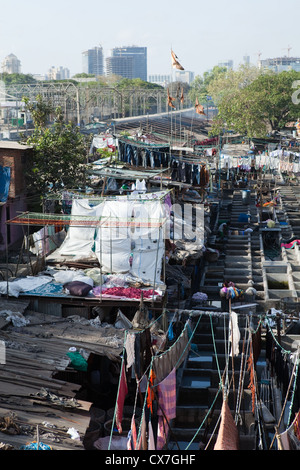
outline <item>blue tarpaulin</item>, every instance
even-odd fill
[[[6,202],[8,195],[10,184],[11,167],[4,167],[0,166],[0,202]]]

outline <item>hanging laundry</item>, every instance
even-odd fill
[[[124,348],[125,346],[126,354],[126,370],[127,370],[134,364],[135,360],[135,350],[134,346],[135,342],[135,334],[128,333],[126,338]]]
[[[279,450],[300,450],[300,432],[299,434],[300,426],[300,411],[298,411],[295,416],[294,420],[291,424],[288,429],[286,429],[283,433],[279,434],[276,435],[278,444]]]
[[[131,428],[128,434],[128,438],[127,447],[128,450],[134,450],[136,449],[137,439],[137,433],[136,428],[135,415],[133,414],[131,422]]]
[[[147,393],[147,405],[150,410],[151,414],[153,414],[153,409],[152,404],[154,400],[155,397],[153,388],[155,379],[155,374],[153,370],[151,369],[150,373],[148,386]]]
[[[239,441],[237,428],[228,405],[227,399],[224,399],[221,411],[221,421],[219,430],[216,442],[213,450],[238,450],[239,445],[238,444]]]
[[[147,437],[146,420],[145,413],[143,413],[138,439],[137,438],[136,450],[147,450],[147,445],[148,445],[147,441]]]
[[[254,367],[253,354],[252,350],[251,350],[247,363],[248,363],[248,367],[247,372],[251,373],[250,374],[250,381],[248,387],[251,391],[252,397],[252,412],[254,415],[255,409],[255,390],[254,371]]]
[[[156,450],[155,443],[154,435],[152,425],[151,420],[150,418],[148,425],[148,450]]]
[[[209,182],[209,171],[207,169],[205,164],[201,167],[200,174],[200,186],[202,187],[206,186]]]
[[[146,327],[146,329],[135,335],[135,346],[134,344],[135,352],[135,371],[138,378],[141,378],[148,368],[150,364],[152,355],[151,348],[151,336],[150,329]]]
[[[122,425],[123,413],[124,403],[128,390],[126,375],[125,370],[125,361],[123,361],[122,364],[121,372],[120,377],[120,381],[118,394],[116,408],[116,425],[118,430],[121,435],[122,432]]]
[[[237,313],[233,310],[230,315],[229,332],[229,340],[231,343],[231,347],[230,356],[237,356],[239,355],[239,351],[240,331],[238,325],[238,320]]]
[[[166,444],[168,433],[170,421],[176,417],[176,369],[174,368],[170,374],[161,382],[157,385],[158,403],[158,409],[157,413],[159,417],[158,429],[157,442],[157,450],[161,450],[164,446]]]
[[[188,330],[189,322],[186,322],[185,328],[177,339],[175,343],[166,351],[163,354],[153,357],[153,368],[155,372],[156,378],[156,383],[160,383],[172,372],[173,368],[178,368],[188,354],[190,350],[190,343],[188,335]]]

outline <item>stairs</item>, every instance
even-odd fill
[[[172,433],[170,437],[169,448],[175,450],[178,446],[182,449],[194,450],[208,447],[207,450],[212,450],[217,436],[216,425],[222,408],[222,392],[218,392],[227,360],[226,345],[224,338],[224,319],[218,316],[212,316],[213,334],[209,317],[203,314],[193,337],[193,347],[182,369],[178,386],[176,418],[172,424]],[[240,419],[238,423],[239,437],[239,450],[255,450],[256,443],[255,420],[251,410],[251,393],[248,388],[249,380],[249,375],[246,371],[244,382],[243,397],[240,410]],[[234,392],[231,384],[228,400],[231,410],[235,410],[239,383],[241,355],[234,357],[233,368],[231,357],[228,363],[229,382],[234,375]],[[245,333],[243,318],[239,318],[241,338],[240,351],[242,347],[242,339]],[[226,339],[228,337],[228,329],[225,328]],[[217,351],[217,358],[214,351],[214,343]]]

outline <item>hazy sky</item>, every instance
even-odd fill
[[[69,68],[72,75],[82,72],[82,51],[102,44],[106,58],[113,47],[137,45],[148,48],[148,74],[171,74],[170,48],[174,50],[184,68],[199,75],[221,62],[232,59],[235,67],[241,63],[245,54],[250,56],[251,63],[257,63],[258,53],[261,52],[261,59],[289,54],[286,49],[291,46],[290,56],[300,56],[300,41],[299,22],[300,4],[299,0],[169,0],[152,0],[144,2],[140,0],[114,0],[110,1],[96,0],[11,0],[0,0],[0,63],[9,53],[14,53],[21,62],[22,73],[45,74],[51,66],[61,66]]]

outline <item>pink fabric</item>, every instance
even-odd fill
[[[230,410],[227,400],[224,399],[221,412],[221,421],[217,439],[213,450],[238,450],[238,431]]]
[[[146,290],[142,290],[137,288],[131,287],[126,288],[124,287],[113,287],[111,288],[102,288],[102,296],[113,297],[122,297],[136,299],[140,299],[141,297],[141,293],[143,293],[143,298],[150,298],[153,294],[158,296],[158,292],[151,290],[153,289]],[[101,295],[101,288],[98,287],[93,289],[93,293],[96,297]]]
[[[159,416],[158,426],[157,443],[157,450],[161,450],[164,446],[166,442],[169,429],[170,420],[176,417],[176,368],[174,368],[170,374],[161,382],[157,385],[158,401],[159,405],[157,413]]]
[[[117,399],[116,420],[116,425],[119,432],[120,433],[122,433],[122,425],[123,411],[125,398],[128,392],[127,382],[126,378],[124,361],[123,360],[121,374],[119,391]]]

